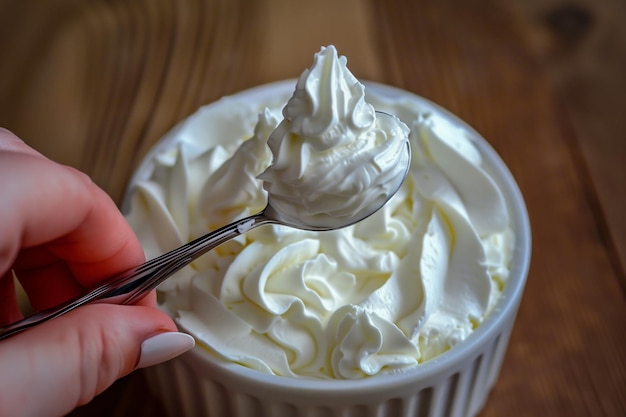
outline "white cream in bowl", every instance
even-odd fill
[[[348,202],[376,188],[372,181],[358,183],[365,176],[336,164],[333,156],[315,166],[317,177],[303,178],[301,172],[319,161],[309,161],[306,146],[335,148],[363,136],[360,146],[341,151],[385,156],[376,169],[397,176],[398,140],[407,133],[404,124],[381,130],[380,123],[396,123],[376,116],[373,109],[396,115],[408,126],[412,153],[410,174],[401,189],[381,211],[354,226],[334,231],[307,232],[280,226],[264,226],[227,243],[196,261],[159,287],[161,305],[208,350],[222,360],[275,375],[319,379],[355,379],[407,370],[444,353],[468,337],[486,318],[498,300],[508,278],[515,238],[505,197],[476,145],[477,135],[433,105],[406,97],[392,98],[358,82],[347,68],[332,46],[317,53],[314,65],[289,89],[284,82],[273,95],[261,94],[255,100],[227,97],[203,109],[176,128],[150,156],[142,177],[135,177],[128,219],[144,246],[149,259],[223,225],[260,211],[266,205],[268,189],[274,202],[288,208],[296,206],[290,199],[305,199],[310,212],[296,212],[292,215],[314,219],[327,206],[318,191],[327,187],[323,174],[337,169],[345,179],[340,197]],[[281,112],[289,123],[268,141],[269,135],[280,124]],[[376,141],[386,132],[394,132],[396,140]],[[323,138],[317,142],[302,140],[311,137]]]

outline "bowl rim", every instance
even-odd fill
[[[481,347],[492,341],[507,322],[514,319],[522,297],[530,266],[531,250],[531,229],[527,210],[521,191],[508,167],[487,140],[467,123],[443,107],[428,99],[406,90],[377,82],[361,80],[366,88],[366,94],[393,99],[406,98],[433,108],[450,118],[473,134],[473,143],[478,147],[496,182],[500,185],[511,214],[512,226],[515,233],[515,244],[509,276],[499,299],[491,312],[480,325],[462,342],[434,358],[405,370],[358,379],[311,379],[274,375],[219,359],[206,348],[200,345],[183,355],[206,361],[210,364],[250,384],[262,384],[265,389],[278,389],[290,391],[311,391],[333,396],[344,395],[347,391],[358,390],[361,394],[380,390],[383,385],[389,390],[448,375],[465,362],[471,362],[481,351]],[[134,183],[150,174],[151,167],[150,162],[153,156],[171,146],[176,139],[176,132],[187,122],[201,111],[220,104],[220,99],[201,107],[194,113],[178,124],[159,140],[144,157],[129,182],[123,201],[123,207],[127,210]],[[296,79],[286,79],[249,88],[222,98],[244,99],[266,98],[268,94],[284,93],[294,89]]]

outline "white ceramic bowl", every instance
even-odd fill
[[[231,416],[312,417],[408,416],[431,417],[455,416],[462,417],[474,416],[483,406],[491,389],[496,382],[522,295],[529,267],[531,248],[530,228],[523,198],[507,167],[487,142],[476,133],[476,143],[493,177],[502,189],[510,210],[515,237],[515,249],[508,280],[497,305],[484,321],[467,339],[433,359],[401,373],[375,376],[358,380],[306,380],[270,375],[232,363],[226,363],[199,346],[178,358],[145,370],[154,393],[161,399],[169,415],[225,417]],[[125,202],[127,206],[134,182],[149,177],[152,169],[151,157],[173,146],[180,138],[181,131],[199,132],[219,121],[220,101],[201,109],[177,126],[156,145],[142,163],[131,181]],[[384,85],[366,82],[367,95],[379,99],[407,100],[423,108],[446,113],[449,117],[473,131],[469,126],[437,105],[411,93]],[[275,97],[284,104],[293,91],[295,80],[287,80],[244,91],[228,98],[248,102]]]

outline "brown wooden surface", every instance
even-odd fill
[[[119,202],[130,173],[146,151],[162,134],[202,104],[254,85],[299,75],[322,45],[335,44],[356,76],[401,87],[429,98],[463,117],[488,139],[510,167],[527,201],[533,232],[533,257],[529,280],[500,378],[481,416],[626,416],[625,319],[626,211],[626,32],[621,21],[626,15],[626,4],[621,0],[567,2],[563,0],[315,1],[90,0],[18,1],[0,0],[0,125],[13,130],[34,147],[54,159],[81,168]],[[147,392],[143,374],[138,371],[121,380],[90,404],[75,411],[71,416],[162,416],[158,401]]]

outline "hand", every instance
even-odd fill
[[[55,163],[35,151],[7,130],[0,130],[0,327],[21,318],[14,290],[13,270],[24,288],[34,309],[39,310],[56,305],[80,294],[87,288],[116,273],[139,264],[144,260],[143,251],[134,234],[111,199],[85,175],[72,168]],[[190,336],[178,333],[172,320],[156,308],[155,295],[151,294],[135,305],[96,304],[84,306],[65,315],[0,341],[0,415],[54,416],[66,414],[76,407],[88,402],[118,379],[136,369],[169,359],[191,348],[194,342]]]

